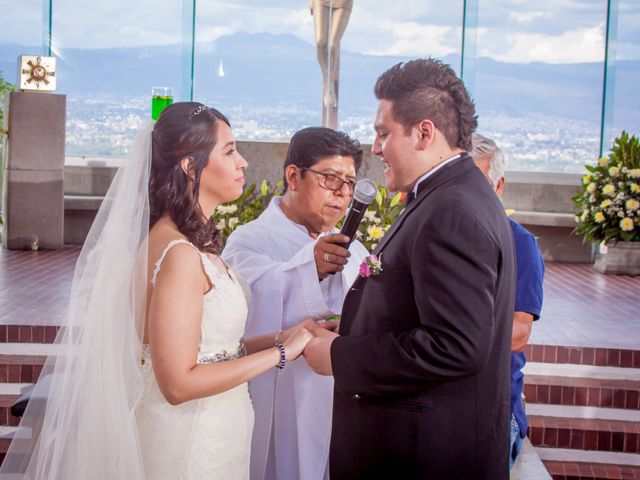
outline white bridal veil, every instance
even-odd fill
[[[147,241],[149,222],[148,184],[150,171],[153,121],[136,138],[130,153],[116,175],[99,211],[79,256],[74,275],[68,311],[55,343],[56,355],[49,357],[0,471],[0,479],[45,479],[68,480],[77,479],[132,480],[145,478],[136,427],[135,409],[143,388],[138,370],[146,299]]]

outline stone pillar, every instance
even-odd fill
[[[32,92],[11,92],[5,95],[5,125],[9,132],[4,153],[4,163],[2,197],[3,219],[2,244],[10,249],[30,249],[36,237],[39,249],[59,249],[63,247],[64,203],[64,164],[66,101],[66,95]]]

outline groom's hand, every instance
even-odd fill
[[[318,329],[314,334],[317,335],[306,344],[303,354],[305,359],[314,372],[320,375],[333,375],[330,354],[331,343],[340,335],[330,331],[322,329]]]
[[[339,325],[339,321],[330,320],[332,321],[317,320],[311,317],[307,317],[300,325],[308,330],[315,336],[320,332],[327,330],[337,332]]]

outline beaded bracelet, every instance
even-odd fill
[[[284,368],[286,364],[286,360],[285,349],[284,345],[281,343],[276,342],[274,346],[280,350],[280,359],[279,364],[276,365],[277,368],[282,369]]]

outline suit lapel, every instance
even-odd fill
[[[418,187],[418,192],[415,199],[409,204],[392,225],[386,233],[372,254],[379,256],[384,248],[395,235],[411,213],[416,211],[419,205],[440,185],[459,174],[462,171],[474,166],[473,161],[467,153],[463,152],[458,159],[454,160],[435,173],[431,177],[424,180]]]
[[[372,254],[380,257],[385,247],[400,229],[402,225],[410,215],[418,209],[418,208],[435,189],[452,178],[471,168],[475,168],[475,164],[469,155],[464,151],[459,158],[446,165],[420,184],[416,198],[406,208],[391,226],[375,249]],[[343,306],[343,314],[348,307],[354,308],[361,302],[362,290],[364,283],[368,279],[358,275],[346,297]],[[355,315],[344,315],[341,321],[340,330],[340,335],[348,335]],[[350,307],[353,302],[357,303],[354,307]]]

